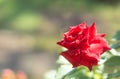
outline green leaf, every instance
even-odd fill
[[[77,67],[79,68],[76,68],[71,71],[62,77],[62,79],[73,79],[71,78],[76,79],[89,79],[91,78],[87,75],[85,74],[88,72],[89,72],[86,68],[82,67]]]
[[[109,66],[113,67],[114,66],[120,66],[120,62],[119,59],[120,61],[120,56],[114,56],[112,57],[105,62],[105,66]]]
[[[120,56],[114,56],[109,59],[104,63],[105,67],[104,66],[104,71],[108,73],[112,73],[117,70],[117,71],[120,70],[120,63],[119,59],[120,61]]]
[[[120,47],[120,42],[117,43],[112,45],[111,48],[112,48],[116,49]]]
[[[120,40],[120,30],[118,31],[117,31],[113,38],[116,40]]]
[[[114,73],[108,74],[108,79],[112,78],[116,78],[120,77],[120,71]]]

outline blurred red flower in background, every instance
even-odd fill
[[[99,59],[100,59],[100,55],[104,53],[106,51],[111,49],[108,45],[107,41],[104,38],[105,34],[98,34],[96,31],[96,27],[94,22],[91,26],[87,26],[85,22],[84,22],[80,24],[72,27],[71,26],[68,32],[64,33],[64,37],[61,41],[57,42],[57,44],[62,46],[68,49],[67,50],[67,51],[62,52],[61,55],[65,57],[73,66],[74,67],[81,66],[81,65],[86,66],[90,69],[88,70],[92,70],[92,66],[94,65],[98,65]]]
[[[13,70],[9,69],[4,69],[1,75],[1,79],[27,79],[27,75],[22,71],[18,71],[16,74]]]

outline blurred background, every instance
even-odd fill
[[[59,55],[61,48],[55,43],[62,38],[62,34],[66,31],[67,31],[69,26],[76,25],[84,21],[86,21],[89,26],[93,23],[91,22],[96,22],[98,32],[101,33],[105,33],[107,34],[106,38],[109,42],[110,40],[108,39],[111,39],[117,30],[120,30],[120,0],[0,0],[0,71],[1,73],[3,69],[9,68],[15,71],[21,70],[27,73],[28,77],[28,79],[44,79],[44,73],[51,69],[53,69],[57,67],[56,61]]]

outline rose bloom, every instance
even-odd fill
[[[86,66],[90,69],[88,70],[92,70],[92,66],[94,65],[98,65],[98,63],[100,59],[100,55],[104,53],[106,51],[111,49],[108,45],[107,41],[104,38],[105,34],[98,34],[96,31],[96,27],[94,22],[91,26],[87,26],[85,22],[84,22],[80,24],[72,27],[71,26],[68,32],[64,33],[64,35],[63,39],[62,39],[58,42],[57,43],[57,44],[62,46],[66,48],[68,50],[61,53],[61,55],[65,57],[73,66],[73,67],[82,66],[80,65]]]

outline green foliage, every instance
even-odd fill
[[[112,40],[115,41],[113,42],[115,43],[110,46],[115,49],[120,49],[120,30],[118,30],[114,36]]]
[[[108,74],[108,78],[106,79],[114,79],[112,78],[119,79],[120,77],[120,71],[114,73]]]
[[[120,42],[116,42],[118,43],[113,44],[111,47],[115,49],[116,47],[116,49],[120,47]]]
[[[111,67],[120,66],[120,61],[117,60],[120,60],[120,56],[113,56],[105,62],[105,66]]]
[[[115,41],[116,40],[120,40],[120,30],[119,31],[118,30],[114,36]]]
[[[81,68],[76,68],[71,71],[62,77],[62,79],[73,79],[71,78],[77,79],[81,79],[79,78],[84,79],[89,79],[89,76],[86,74],[88,73],[87,69],[83,68],[85,67],[79,67]]]
[[[41,17],[38,17],[38,14],[31,12],[27,11],[29,12],[25,12],[18,15],[18,17],[17,17],[13,20],[12,20],[10,24],[14,30],[26,32],[32,32],[32,31],[35,32],[33,31],[37,31],[38,27],[40,27]]]
[[[105,66],[104,71],[108,73],[109,74],[115,73],[119,71],[120,69],[120,64],[119,59],[120,61],[120,56],[112,56],[111,58],[107,60],[104,64]]]
[[[116,51],[118,50],[115,50],[120,48],[120,41],[119,43],[120,37],[120,31],[117,31],[115,35],[114,36],[113,41],[114,39],[115,44],[112,44],[111,46],[113,49],[109,51],[111,53],[111,57],[107,59],[105,63],[104,64],[105,68],[104,66],[104,70],[108,75],[107,79],[119,79],[120,77],[120,60],[119,62],[120,58],[120,52],[117,52],[120,50]]]

